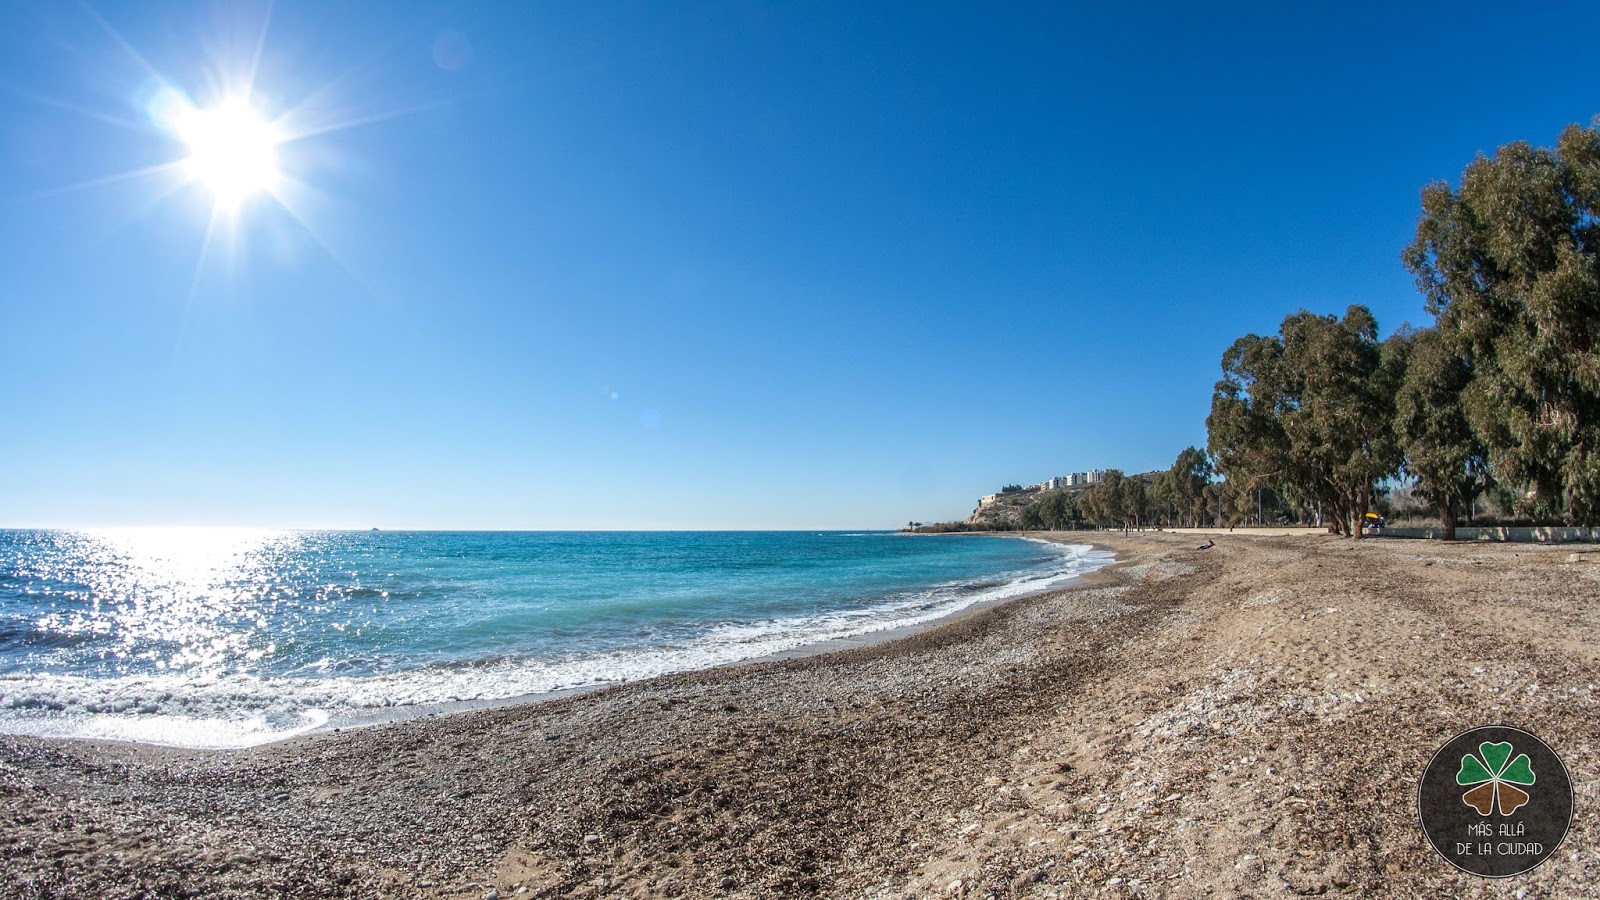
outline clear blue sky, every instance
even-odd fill
[[[1199,444],[1222,349],[1239,334],[1274,330],[1285,313],[1369,304],[1385,330],[1427,317],[1397,254],[1413,232],[1421,186],[1514,139],[1550,146],[1561,128],[1600,113],[1600,76],[1585,36],[1600,33],[1600,5],[1187,4],[697,3],[281,3],[264,6],[12,2],[0,14],[0,526],[164,523],[403,528],[852,528],[964,517],[982,492],[1091,467],[1164,468],[1186,444]],[[291,209],[263,194],[206,240],[212,202],[204,187],[127,173],[180,160],[187,150],[147,114],[161,84],[204,106],[217,99],[218,73],[246,73],[259,47],[252,103],[310,135],[277,148]]]

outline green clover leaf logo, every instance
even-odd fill
[[[1457,784],[1463,786],[1479,785],[1463,794],[1463,802],[1483,816],[1488,816],[1498,802],[1501,816],[1507,816],[1530,801],[1529,793],[1514,785],[1531,786],[1536,780],[1528,755],[1524,753],[1511,758],[1513,748],[1510,742],[1491,743],[1486,741],[1478,746],[1481,760],[1470,752],[1462,757],[1456,779]]]

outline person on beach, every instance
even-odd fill
[[[1214,546],[1214,539],[1208,539],[1207,543],[1201,545],[1196,549],[1201,551],[1208,550]]]

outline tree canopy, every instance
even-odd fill
[[[1211,478],[1213,467],[1205,452],[1191,445],[1181,451],[1170,469],[1157,475],[1150,488],[1151,500],[1157,515],[1166,512],[1174,524],[1180,521],[1197,527],[1207,508],[1205,489]]]
[[[1075,528],[1082,519],[1077,503],[1071,495],[1064,491],[1052,491],[1025,507],[1021,514],[1021,525],[1026,530],[1030,530]]]
[[[1424,188],[1416,239],[1402,255],[1436,319],[1443,349],[1460,357],[1469,374],[1461,399],[1466,421],[1484,445],[1496,479],[1528,487],[1522,506],[1532,515],[1564,517],[1567,521],[1594,521],[1600,510],[1600,130],[1572,125],[1561,134],[1555,149],[1536,148],[1520,141],[1501,147],[1493,157],[1479,157],[1466,168],[1458,190],[1441,181]]]
[[[1248,335],[1239,339],[1223,354],[1223,377],[1214,388],[1211,414],[1207,418],[1209,447],[1219,470],[1231,481],[1255,489],[1267,486],[1304,504],[1322,504],[1335,513],[1343,531],[1359,537],[1361,519],[1370,507],[1377,484],[1397,472],[1402,458],[1393,430],[1394,393],[1404,356],[1377,340],[1377,324],[1367,307],[1351,305],[1342,319],[1301,311],[1284,318],[1277,336]]]
[[[1453,539],[1456,521],[1467,505],[1484,489],[1487,450],[1473,431],[1461,402],[1471,382],[1472,370],[1463,358],[1451,352],[1436,328],[1398,334],[1393,340],[1406,357],[1404,374],[1396,393],[1395,433],[1404,457],[1403,470],[1416,480],[1414,492],[1432,503],[1438,512],[1444,539]]]

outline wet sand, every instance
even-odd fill
[[[1094,535],[1122,561],[1067,589],[1010,602],[904,638],[839,652],[679,675],[548,701],[381,725],[236,752],[0,737],[0,879],[22,897],[257,896],[975,897],[1482,896],[1576,897],[1600,894],[1600,850],[1591,821],[1597,792],[1600,553],[1581,548],[1251,535],[1218,536],[1216,549],[1197,553],[1192,535]],[[1578,815],[1558,854],[1531,874],[1493,883],[1454,871],[1426,845],[1416,820],[1415,781],[1437,746],[1465,728],[1494,722],[1527,728],[1560,751],[1574,782]]]

